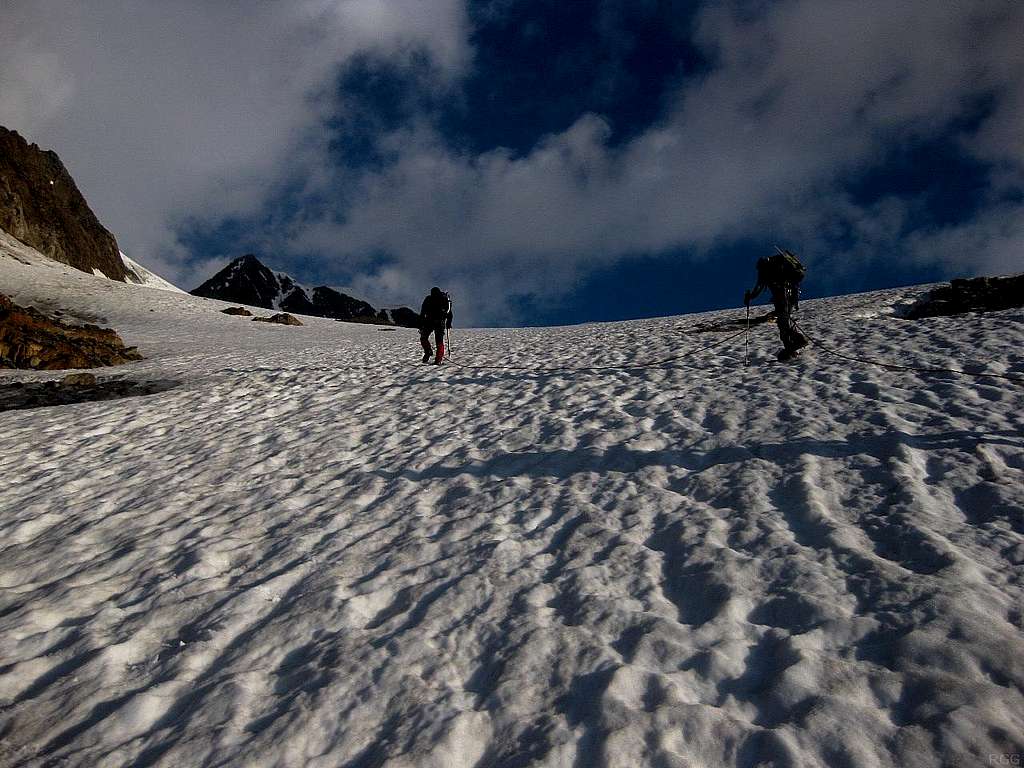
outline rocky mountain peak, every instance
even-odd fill
[[[325,317],[341,320],[396,325],[418,325],[418,314],[407,308],[395,310],[378,310],[368,303],[323,285],[309,291],[288,275],[272,271],[253,254],[247,254],[237,258],[204,283],[192,291],[193,295],[270,309],[276,309],[307,315]]]
[[[31,144],[16,132],[0,127],[0,229],[52,259],[91,274],[98,270],[111,279],[126,281],[126,273],[115,238],[99,221],[88,205],[71,176],[55,152],[40,149],[36,144]]]

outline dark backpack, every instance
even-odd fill
[[[773,263],[773,270],[781,280],[791,284],[798,285],[804,279],[806,272],[806,268],[798,258],[790,250],[780,250],[779,253],[773,255],[770,258]]]
[[[445,291],[444,296],[446,303],[445,315],[444,315],[447,327],[451,328],[451,322],[448,317],[453,314],[453,302],[449,293]]]
[[[448,314],[452,311],[452,303],[450,295],[446,292],[442,292],[436,296],[433,294],[429,295],[425,301],[422,310],[422,320],[429,325],[436,326],[446,322]]]

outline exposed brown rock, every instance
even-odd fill
[[[242,307],[230,307],[220,311],[225,314],[237,316],[245,316],[252,317],[252,312]]]
[[[66,387],[73,387],[94,386],[98,383],[96,378],[93,374],[87,373],[77,373],[64,376],[60,381],[60,385]]]
[[[260,317],[254,317],[253,321],[272,323],[295,326],[301,326],[304,324],[295,317],[287,313],[278,313],[268,318]]]
[[[48,318],[37,310],[16,305],[6,296],[0,295],[0,368],[19,368],[44,370],[77,369],[116,365],[143,359],[135,347],[126,347],[116,332],[93,325],[73,326]]]
[[[111,279],[126,281],[126,273],[115,238],[99,222],[56,153],[42,150],[35,144],[30,144],[16,132],[0,127],[0,228],[19,240],[55,260],[91,274],[95,268]]]

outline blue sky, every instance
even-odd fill
[[[811,267],[804,290],[808,297],[1024,268],[1024,4],[1007,0],[946,4],[925,0],[720,0],[711,3],[664,0],[298,0],[292,3],[183,2],[14,2],[0,39],[0,122],[59,152],[99,215],[129,254],[190,289],[235,256],[250,252],[307,284],[332,284],[376,303],[416,305],[433,283],[453,291],[464,322],[479,324],[555,324],[673,314],[738,305],[758,257],[779,244],[797,251]]]

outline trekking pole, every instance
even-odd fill
[[[446,328],[447,346],[447,351],[446,358],[450,359],[452,350],[451,345],[451,341],[450,328]]]
[[[747,303],[746,308],[745,337],[745,367],[749,367],[749,312],[750,314],[749,303]]]

